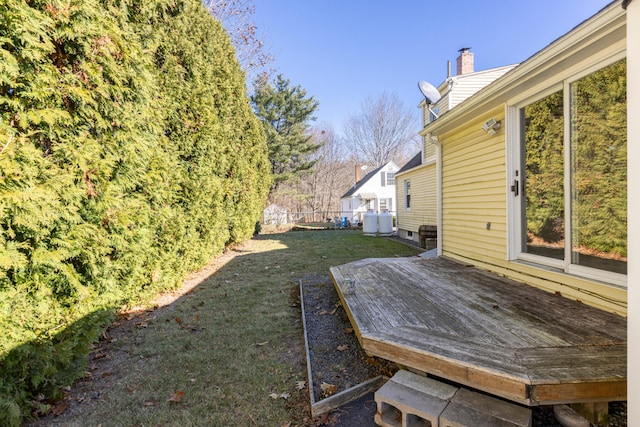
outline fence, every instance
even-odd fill
[[[312,224],[324,223],[331,224],[339,224],[344,227],[345,226],[343,218],[340,211],[311,212],[289,212],[285,210],[264,210],[262,224],[265,225],[275,225]],[[363,216],[365,212],[359,212],[351,216],[346,217],[349,225],[353,226],[362,224]],[[390,213],[395,217],[395,211],[391,211]]]

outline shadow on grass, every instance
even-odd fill
[[[30,401],[35,415],[44,414],[52,409],[51,400],[62,397],[62,387],[69,385],[74,378],[78,378],[82,373],[86,364],[86,356],[89,352],[93,342],[113,319],[115,310],[99,309],[83,317],[55,335],[49,340],[32,341],[16,347],[2,357],[0,385],[0,425],[19,426],[23,417],[24,404]],[[49,400],[44,398],[50,396]]]
[[[153,310],[122,314],[94,346],[88,358],[86,374],[67,391],[63,399],[52,403],[59,415],[52,414],[27,424],[33,426],[84,426],[88,425],[119,426],[142,425],[236,425],[301,426],[310,423],[308,391],[302,384],[307,378],[298,290],[299,278],[314,274],[327,274],[329,267],[368,257],[389,257],[415,255],[418,249],[387,239],[364,236],[359,231],[323,230],[261,235],[215,259],[206,267],[185,280],[185,291],[175,293],[168,304]],[[77,332],[81,332],[84,319],[77,323]]]

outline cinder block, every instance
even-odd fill
[[[455,395],[457,388],[422,376],[405,371],[400,371],[375,393],[375,398],[378,408],[375,418],[376,424],[383,427],[438,427],[438,418],[449,402],[449,399]]]
[[[437,397],[443,400],[449,400],[455,395],[459,388],[421,375],[415,374],[405,370],[399,370],[390,380],[422,393]]]
[[[553,410],[554,415],[556,419],[562,426],[567,427],[590,427],[591,423],[587,419],[583,417],[573,409],[567,405],[554,405]]]
[[[532,424],[532,412],[530,409],[463,388],[460,388],[449,404],[440,415],[439,422],[439,427],[530,427]]]

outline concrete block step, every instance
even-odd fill
[[[401,370],[374,394],[377,405],[376,424],[382,427],[521,427],[530,427],[532,423],[532,413],[530,409],[463,388],[459,388],[424,376]]]
[[[439,427],[530,427],[532,424],[532,411],[528,408],[463,388],[460,388],[447,406],[440,415],[439,422]]]
[[[400,371],[375,393],[375,399],[377,403],[377,413],[374,418],[377,425],[384,427],[437,427],[439,416],[448,404],[450,399],[456,394],[457,388],[407,371]]]

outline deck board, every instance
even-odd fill
[[[470,386],[526,405],[626,400],[626,318],[597,309],[520,283],[442,258],[433,259],[411,258],[368,259],[330,268],[334,283],[364,350],[371,354]]]

